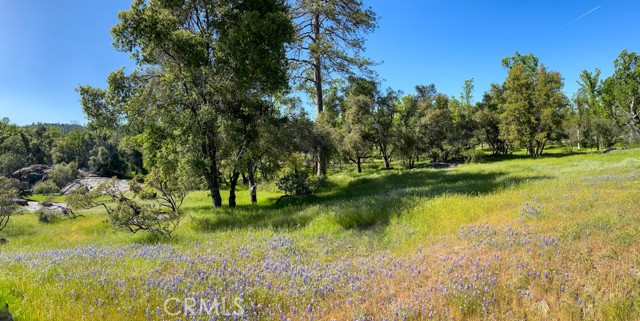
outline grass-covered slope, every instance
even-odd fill
[[[246,320],[356,320],[492,319],[633,320],[640,317],[640,150],[626,150],[604,154],[552,155],[536,160],[520,157],[441,170],[429,169],[381,171],[370,170],[359,176],[342,171],[331,175],[323,192],[311,197],[275,203],[281,193],[261,185],[258,205],[250,205],[247,193],[241,191],[237,209],[212,212],[206,192],[192,192],[184,208],[189,214],[171,240],[154,240],[143,234],[135,236],[112,230],[101,211],[86,211],[83,218],[40,224],[34,214],[16,215],[2,235],[11,241],[0,248],[0,302],[8,302],[16,320],[141,320],[210,319],[204,316],[168,316],[163,305],[168,298],[198,298],[208,303],[241,298]],[[168,310],[181,308],[171,303]]]

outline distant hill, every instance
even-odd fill
[[[33,124],[23,126],[26,128],[31,128],[39,126],[43,126],[53,128],[58,128],[65,134],[67,134],[75,130],[81,131],[84,129],[84,125],[74,124],[52,123],[51,123],[33,123]]]

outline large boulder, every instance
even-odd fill
[[[13,173],[12,176],[14,178],[27,183],[31,186],[35,184],[48,178],[47,172],[52,168],[52,166],[41,164],[35,164],[18,170]]]
[[[16,205],[21,206],[29,206],[28,201],[20,198],[14,198],[10,199],[10,202]]]

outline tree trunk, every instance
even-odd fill
[[[385,169],[391,169],[391,165],[390,160],[387,154],[385,153],[383,156],[384,161]]]
[[[247,168],[248,174],[249,188],[251,203],[256,205],[257,201],[257,187],[255,179],[255,168],[252,163],[249,162]]]
[[[315,93],[316,99],[316,116],[318,116],[322,113],[323,109],[323,102],[322,69],[322,62],[321,57],[319,52],[313,52],[314,60],[313,66],[314,72]],[[320,35],[320,14],[315,14],[313,20],[313,28],[314,44],[319,39]]]
[[[356,158],[357,172],[360,173],[362,172],[361,162],[361,158],[359,157]]]
[[[235,208],[236,206],[236,194],[235,192],[240,173],[234,171],[234,172],[230,178],[230,186],[229,203],[229,207],[231,208]]]
[[[386,169],[391,169],[391,166],[389,154],[388,154],[386,146],[385,146],[381,143],[379,143],[380,153],[382,154],[384,162],[385,168]]]
[[[220,208],[222,205],[222,199],[221,199],[219,182],[220,180],[219,172],[217,166],[217,154],[215,148],[209,140],[207,143],[203,144],[202,148],[205,156],[209,162],[208,168],[204,170],[204,175],[211,195],[213,208]]]
[[[323,111],[323,89],[322,66],[322,62],[320,54],[317,52],[313,52],[313,61],[315,93],[316,113],[316,120]],[[316,166],[315,171],[317,177],[326,176],[326,159],[321,150],[320,146],[316,146]],[[320,36],[321,18],[319,14],[315,14],[313,18],[313,30],[314,44]]]
[[[325,155],[322,154],[321,149],[320,147],[317,147],[315,153],[315,172],[317,177],[326,176],[327,171]]]

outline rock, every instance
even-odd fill
[[[47,202],[44,202],[40,203],[40,208],[46,211],[51,212],[56,212],[65,215],[71,214],[72,210],[64,204],[60,203]]]
[[[24,200],[25,199],[15,198],[11,198],[10,201],[12,203],[19,206],[29,206],[28,201]]]
[[[30,166],[20,169],[16,171],[12,174],[12,177],[24,182],[28,183],[29,185],[33,185],[38,182],[48,179],[47,171],[53,167],[41,164],[35,164]]]
[[[76,180],[60,190],[63,195],[68,195],[83,187],[87,188],[88,190],[92,190],[96,188],[105,183],[109,183],[112,179],[107,177],[100,177],[93,175],[89,175],[81,179]],[[122,179],[116,179],[116,186],[120,191],[125,192],[129,190],[129,181]]]

